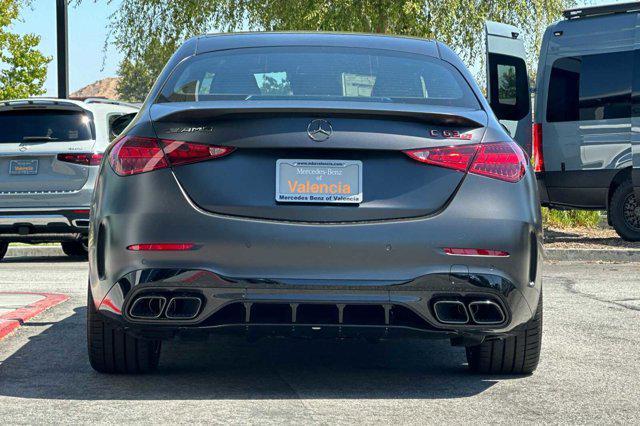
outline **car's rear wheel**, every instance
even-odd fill
[[[535,315],[522,330],[518,331],[516,335],[496,340],[488,340],[477,346],[470,346],[466,348],[466,354],[469,367],[473,372],[495,374],[529,374],[535,370],[539,361],[542,339],[543,306],[541,293]]]
[[[612,196],[609,207],[609,218],[614,228],[620,237],[628,241],[640,241],[640,201],[635,196],[631,179],[625,181],[617,187]]]
[[[88,251],[86,245],[81,241],[64,241],[60,243],[63,251],[67,256],[72,257],[82,258],[86,259],[88,255]]]
[[[8,242],[0,241],[0,260],[2,260],[6,254],[8,250],[8,246],[9,244]]]
[[[150,340],[134,337],[103,318],[97,311],[94,305],[92,297],[89,290],[87,313],[87,339],[89,360],[92,368],[101,373],[116,374],[137,374],[151,372],[157,368],[159,361],[161,346],[161,342],[157,340]]]

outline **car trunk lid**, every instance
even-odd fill
[[[477,144],[482,140],[487,113],[477,110],[433,107],[428,113],[424,108],[382,108],[366,109],[364,105],[331,107],[321,103],[294,105],[290,101],[285,104],[266,102],[247,108],[245,102],[242,108],[217,101],[215,106],[193,108],[175,105],[154,105],[150,110],[159,139],[184,141],[236,148],[231,154],[215,160],[173,167],[177,180],[190,199],[202,209],[214,213],[274,220],[317,222],[345,222],[383,220],[417,217],[433,214],[445,207],[464,178],[464,172],[420,163],[405,155],[405,150],[452,145]],[[338,202],[308,202],[289,198],[284,202],[277,200],[276,176],[280,176],[280,192],[300,193],[299,185],[304,186],[303,192],[308,193],[315,183],[317,188],[330,178],[316,171],[326,169],[327,164],[336,166],[358,164],[360,168],[361,199]],[[323,140],[314,140],[311,133],[318,122],[328,124],[331,135]],[[285,179],[277,168],[284,161],[294,169]],[[339,185],[340,177],[328,181]]]

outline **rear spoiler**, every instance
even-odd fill
[[[341,116],[376,116],[412,119],[435,125],[445,125],[474,128],[487,126],[487,116],[486,111],[466,108],[430,105],[396,104],[388,104],[373,102],[291,101],[205,101],[201,102],[186,102],[162,103],[151,105],[150,114],[152,120],[158,122],[196,122],[208,119],[250,114],[269,114]]]

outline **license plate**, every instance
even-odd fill
[[[36,175],[38,172],[38,160],[11,160],[9,164],[9,175]]]
[[[362,182],[362,162],[353,160],[319,160],[297,159],[281,159],[276,161],[276,190],[275,199],[279,202],[330,203],[361,203],[363,199]]]

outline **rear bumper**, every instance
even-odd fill
[[[298,334],[327,337],[373,336],[388,337],[412,335],[426,337],[481,339],[506,335],[520,327],[532,317],[533,313],[522,292],[515,284],[498,275],[488,273],[458,272],[424,275],[408,282],[300,282],[247,279],[223,277],[204,270],[148,269],[129,273],[115,284],[101,300],[93,300],[99,312],[134,333],[147,337],[170,338],[176,335],[203,332],[238,332],[294,335]],[[456,300],[467,306],[468,320],[459,324],[449,324],[436,315],[433,303],[444,300]],[[484,324],[472,315],[468,307],[470,302],[487,300],[495,303],[504,314],[504,318],[491,324]],[[169,314],[172,299],[176,297],[196,298],[202,302],[193,311],[193,317],[180,319]],[[135,315],[133,308],[137,300],[156,296],[164,301],[157,318],[149,314],[145,319]]]
[[[529,172],[522,181],[512,184],[472,175],[466,177],[457,194],[444,211],[436,215],[411,219],[356,223],[325,223],[285,222],[227,216],[202,211],[180,190],[171,171],[167,169],[120,179],[107,169],[97,185],[89,242],[90,284],[94,302],[99,311],[133,330],[148,332],[202,331],[275,328],[288,330],[313,327],[293,319],[299,306],[317,304],[335,306],[333,320],[315,325],[334,329],[371,328],[384,331],[399,329],[447,337],[464,335],[489,336],[510,333],[531,318],[540,294],[542,253],[540,209],[534,174]],[[205,310],[189,321],[138,321],[127,316],[128,304],[142,291],[168,298],[184,292],[202,297]],[[506,313],[507,320],[500,325],[480,326],[476,324],[444,325],[434,319],[432,303],[441,296],[465,300],[475,297],[487,298],[500,304]],[[372,310],[383,313],[374,324],[341,322],[339,311],[353,305],[379,307]],[[139,252],[126,250],[129,245],[154,242],[190,242],[196,245],[195,250],[176,252]],[[444,247],[494,249],[509,252],[508,257],[459,256],[446,254]],[[252,308],[268,304],[283,304],[279,324],[254,320]],[[406,308],[417,322],[412,325],[394,324],[392,315]],[[215,316],[231,305],[235,319],[216,324]]]
[[[60,241],[77,239],[87,235],[89,227],[89,215],[87,206],[61,210],[54,209],[46,210],[0,210],[0,240],[13,242]]]

